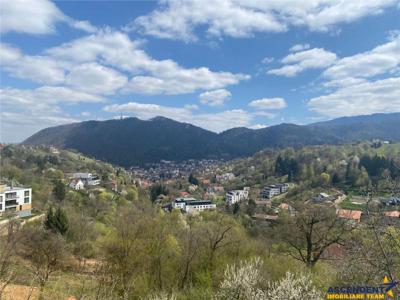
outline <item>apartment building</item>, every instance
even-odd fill
[[[22,217],[31,215],[32,203],[32,188],[18,187],[8,186],[4,185],[0,185],[0,214],[9,213],[7,212],[15,213]]]
[[[208,200],[200,200],[193,198],[176,198],[171,204],[172,208],[177,209],[179,209],[187,213],[198,212],[206,210],[209,210],[216,209],[216,206],[212,201]]]
[[[289,185],[285,183],[280,183],[278,184],[270,185],[266,187],[261,191],[260,195],[262,198],[266,198],[270,199],[287,191],[289,187]]]
[[[247,200],[249,195],[249,191],[250,189],[249,187],[245,187],[241,190],[233,190],[226,193],[226,203],[229,205],[239,202],[243,200]]]

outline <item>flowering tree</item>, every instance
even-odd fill
[[[285,277],[278,281],[270,284],[265,299],[274,300],[301,300],[305,299],[310,300],[317,300],[322,299],[321,293],[315,288],[309,275],[300,274],[295,276],[289,272],[287,272]]]
[[[239,299],[243,300],[252,299],[256,300],[267,299],[265,292],[260,287],[260,281],[262,281],[261,271],[262,262],[260,258],[256,258],[248,261],[242,261],[237,265],[228,266],[224,274],[224,279],[221,284],[220,288],[215,297],[217,299]]]

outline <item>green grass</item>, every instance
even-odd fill
[[[351,202],[347,197],[340,205],[340,206],[342,209],[357,210],[361,210],[365,209],[365,204],[358,204]]]

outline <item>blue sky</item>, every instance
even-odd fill
[[[260,128],[284,122],[304,124],[352,115],[400,111],[400,0],[373,0],[353,1],[319,0],[308,1],[282,0],[277,1],[235,0],[208,1],[204,0],[126,1],[95,1],[1,0],[1,35],[0,64],[1,68],[1,142],[18,142],[45,127],[92,119],[99,120],[130,116],[148,119],[160,115],[218,132],[234,127]]]

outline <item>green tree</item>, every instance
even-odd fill
[[[55,180],[53,183],[53,193],[57,200],[62,201],[65,199],[66,193],[66,189],[64,183],[60,180]]]
[[[194,185],[198,185],[198,183],[199,183],[197,178],[191,173],[188,178],[188,182]]]
[[[64,235],[67,233],[69,225],[68,219],[66,213],[61,208],[57,208],[55,212],[54,211],[52,207],[50,207],[48,211],[46,216],[45,225],[46,229],[51,230],[54,232],[59,233],[62,235]]]

